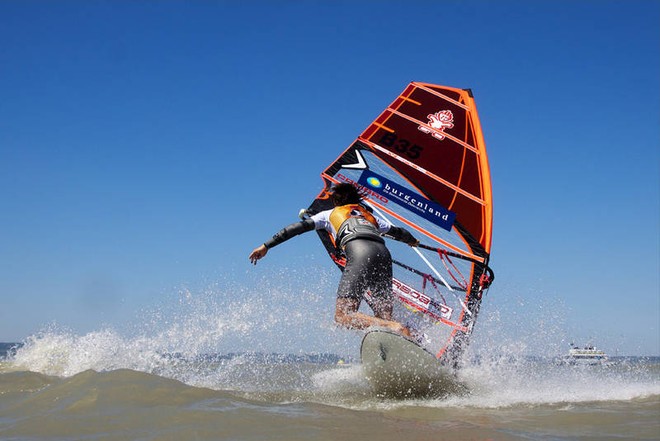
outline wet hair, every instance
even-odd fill
[[[332,188],[331,193],[332,200],[335,206],[339,206],[351,204],[357,204],[361,202],[362,197],[360,193],[356,187],[351,184],[347,183],[341,183],[336,185]]]

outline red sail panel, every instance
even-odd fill
[[[367,143],[381,159],[395,168],[414,186],[428,198],[456,213],[456,222],[468,233],[470,241],[476,241],[482,250],[472,250],[478,254],[490,253],[492,226],[492,201],[488,161],[475,104],[470,91],[422,83],[411,83],[403,92],[360,136],[360,140]]]

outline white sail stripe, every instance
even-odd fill
[[[417,253],[418,255],[426,264],[440,280],[443,284],[452,294],[455,298],[460,304],[462,308],[467,314],[471,316],[472,314],[462,300],[456,295],[455,291],[448,283],[444,278],[424,255],[415,247],[410,247],[413,251]],[[372,204],[368,205],[381,217],[391,223],[392,223],[379,209]]]
[[[471,316],[472,314],[462,300],[456,295],[455,291],[445,280],[439,273],[436,269],[420,251],[415,247],[411,247],[422,259],[429,267],[433,271],[436,276],[438,276],[443,283],[449,290],[460,304],[462,308],[467,314]]]
[[[484,263],[484,258],[471,253],[439,237],[411,221],[401,214],[396,214],[395,217],[404,223],[408,222],[416,226],[416,230],[429,238],[439,245],[477,262]],[[365,199],[369,204],[378,206],[382,210],[387,210],[385,207],[379,204],[374,200],[366,196]],[[322,175],[335,182],[340,182],[331,178],[326,175]],[[392,211],[390,214],[393,215]]]
[[[390,151],[374,143],[366,141],[371,145],[378,150],[390,156],[424,174],[443,184],[462,195],[484,206],[487,205],[485,201],[458,187],[429,171]]]
[[[425,123],[410,116],[392,109],[389,109],[389,111],[396,115],[408,120],[416,124],[421,125],[427,127],[431,131],[436,132],[438,131],[426,123]],[[441,132],[443,136],[450,139],[459,144],[478,155],[480,154],[479,150],[475,147],[443,131]]]
[[[357,149],[353,152],[355,152],[357,158],[357,162],[353,164],[346,164],[341,166],[341,168],[363,170],[367,168],[367,164],[362,155],[358,149]]]

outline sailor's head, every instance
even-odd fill
[[[351,184],[347,183],[341,183],[332,187],[330,191],[332,200],[335,206],[340,206],[350,204],[358,204],[362,199],[360,194],[357,188]]]

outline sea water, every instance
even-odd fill
[[[213,290],[199,295],[184,290],[172,306],[141,314],[140,325],[132,329],[108,327],[82,334],[57,327],[47,328],[4,353],[0,362],[0,439],[5,440],[369,440],[660,440],[660,359],[652,357],[614,357],[611,364],[600,366],[569,366],[558,364],[551,355],[529,356],[519,349],[529,342],[497,336],[498,313],[484,309],[481,324],[488,331],[474,336],[488,344],[473,344],[458,375],[469,388],[469,393],[433,399],[390,400],[374,395],[364,377],[357,355],[361,333],[335,328],[331,323],[331,303],[326,294],[302,293],[293,300],[286,290],[238,299]],[[301,297],[316,319],[300,312]],[[310,337],[320,332],[322,339]]]

